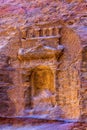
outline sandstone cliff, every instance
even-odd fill
[[[86,120],[87,114],[87,71],[87,0],[61,0],[63,1],[57,0],[43,0],[45,1],[37,0],[1,0],[0,3],[0,116],[18,116],[22,115],[23,116],[37,114],[41,115],[50,113],[46,117],[54,118],[56,117],[66,119],[77,119]],[[38,48],[34,48],[38,42],[34,43],[32,40],[28,40],[30,32],[29,33],[30,29],[34,29],[38,27],[44,28],[48,28],[52,23],[52,27],[53,26],[58,24],[59,28],[59,34],[57,40],[55,38],[55,43],[58,39],[58,44],[64,47],[62,50],[63,54],[59,55],[59,51],[57,59],[56,60],[56,55],[54,52],[55,48],[58,46],[54,45],[54,40],[49,40],[44,43],[43,44],[44,38],[40,42],[45,46]],[[19,58],[18,57],[18,53],[21,48],[27,49],[31,49],[35,49],[34,56],[40,50],[46,54],[47,58],[51,57],[51,60],[47,60],[35,61],[35,56],[28,62],[30,56],[30,50],[28,51],[27,55],[24,55],[24,60]],[[32,96],[30,87],[31,85],[35,87],[33,93],[39,93],[38,96],[31,99]],[[46,91],[42,92],[44,87],[46,89],[50,87],[48,86],[52,86],[49,90],[51,90],[50,93]],[[55,91],[53,88],[52,84],[50,84],[55,78],[54,84],[56,84]],[[44,59],[43,54],[39,52],[39,54],[42,55],[41,59]],[[34,107],[34,111],[28,111],[33,107]],[[57,76],[50,76],[54,74],[55,72]],[[41,91],[42,93],[42,98],[39,94]],[[50,71],[49,66],[53,71],[53,73]],[[43,78],[44,73],[47,79]],[[50,55],[47,54],[49,51],[50,48]],[[31,71],[35,71],[31,75]],[[38,110],[42,107],[42,111]],[[44,67],[44,62],[47,67]],[[35,88],[40,89],[35,91]],[[31,101],[31,100],[33,100],[33,106]],[[53,110],[52,105],[55,106]],[[41,77],[42,81],[39,80]],[[35,64],[37,66],[35,69]],[[51,96],[54,92],[55,94]],[[37,65],[40,64],[40,66]],[[31,106],[31,108],[28,107]]]

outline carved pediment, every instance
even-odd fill
[[[37,45],[39,46],[27,49],[22,49],[24,48],[19,49],[18,56],[19,59],[22,60],[26,60],[39,59],[43,59],[52,58],[57,56],[57,58],[60,54],[60,52],[61,54],[64,48],[62,45],[58,45],[58,47],[56,48],[51,47],[42,45]]]

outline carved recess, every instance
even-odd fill
[[[27,34],[25,39],[23,40],[22,38],[22,47],[19,49],[18,54],[18,58],[21,64],[22,84],[22,85],[24,89],[25,110],[26,109],[32,110],[33,114],[45,114],[46,112],[49,114],[51,107],[57,106],[56,105],[56,88],[57,84],[56,75],[56,71],[59,57],[63,54],[64,46],[60,44],[60,37],[61,39],[60,31],[62,26],[57,24],[50,24],[46,23],[44,24],[40,24],[34,27],[30,27],[27,31]],[[32,114],[30,110],[28,114]],[[42,110],[41,108],[42,105]],[[48,111],[47,109],[48,107]]]

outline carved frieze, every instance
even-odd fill
[[[56,37],[59,38],[60,36],[59,32],[60,34],[60,29],[63,27],[59,24],[61,23],[54,23],[50,22],[52,23],[40,23],[36,25],[33,27],[31,27],[27,28],[26,33],[26,38],[29,39],[33,39],[31,40],[35,39],[40,38],[38,39],[42,39],[45,38],[43,39],[56,38]]]
[[[20,48],[18,52],[18,56],[19,60],[25,60],[40,59],[49,59],[57,57],[55,56],[59,57],[59,56],[62,52],[64,49],[63,45],[60,45],[60,39],[61,35],[60,34],[60,30],[62,27],[59,23],[59,26],[56,22],[55,24],[53,23],[54,24],[50,23],[46,23],[44,24],[40,24],[34,27],[30,27],[28,28],[26,38],[25,43],[24,42],[22,47],[23,48]],[[26,47],[24,47],[24,44],[26,44],[26,43],[29,44],[30,44],[29,48],[27,44]]]

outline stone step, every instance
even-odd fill
[[[65,122],[56,120],[42,119],[30,117],[0,117],[0,124],[8,124],[6,123],[13,124],[22,124],[22,123],[26,125],[27,124],[33,124],[31,123],[35,124],[48,123],[53,123],[57,122],[58,124],[62,124]]]

